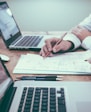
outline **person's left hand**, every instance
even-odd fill
[[[75,35],[82,41],[88,36],[91,36],[91,32],[89,31],[85,28],[81,26],[76,26],[78,27],[73,28],[71,32],[72,33]]]

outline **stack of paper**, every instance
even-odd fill
[[[21,56],[13,72],[13,73],[18,74],[91,74],[91,64],[88,63],[88,61],[86,61],[91,55],[91,51],[86,51],[82,52],[74,52],[66,53],[58,55],[56,55],[52,57],[43,58],[42,56],[36,54],[32,54],[22,55]]]

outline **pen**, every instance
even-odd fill
[[[23,80],[29,80],[42,81],[55,81],[60,80],[58,81],[62,80],[62,77],[64,76],[23,76],[19,78],[16,79]]]
[[[67,32],[62,35],[60,40],[55,44],[55,46],[59,44],[60,44],[60,43],[64,37],[67,33]]]

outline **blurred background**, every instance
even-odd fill
[[[16,21],[18,25],[22,32],[23,31],[63,31],[70,30],[70,29],[78,24],[86,17],[91,13],[91,0],[0,0],[1,1],[7,1],[8,4],[12,11],[13,15],[14,16]]]

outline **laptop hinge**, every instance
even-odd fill
[[[15,92],[17,88],[18,87],[13,87],[13,82],[10,87],[8,89],[4,96],[1,106],[0,112],[9,112],[9,109],[11,105]]]

